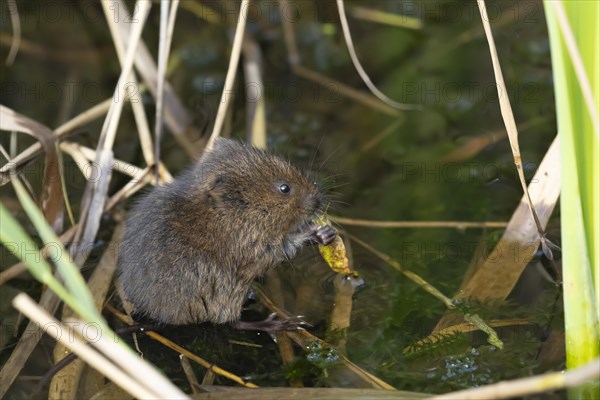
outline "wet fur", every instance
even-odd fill
[[[226,139],[218,139],[213,150],[202,157],[194,166],[168,185],[156,188],[140,200],[132,209],[128,218],[119,257],[119,278],[128,300],[134,304],[135,311],[164,324],[187,324],[205,322],[223,323],[238,320],[249,286],[254,279],[283,260],[292,258],[298,249],[310,240],[316,228],[310,221],[312,216],[323,211],[325,206],[323,195],[317,186],[300,171],[288,163],[266,152]],[[288,194],[281,193],[278,189],[283,182],[292,187]]]

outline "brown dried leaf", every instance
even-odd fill
[[[539,245],[550,247],[549,242],[540,240],[539,232],[536,225],[532,220],[527,198],[524,194],[520,203],[515,210],[507,227],[502,237],[492,252],[485,254],[473,267],[473,272],[468,279],[464,281],[455,298],[472,298],[482,301],[507,298],[527,265],[533,257]],[[533,204],[541,225],[545,229],[559,197],[561,180],[560,173],[559,144],[557,136],[548,150],[528,188]],[[436,324],[435,333],[457,322],[450,315],[446,315]]]
[[[28,134],[36,138],[42,146],[45,152],[46,156],[42,188],[42,192],[40,198],[40,206],[43,211],[45,218],[57,233],[62,230],[64,218],[64,200],[60,174],[59,162],[56,141],[57,137],[51,129],[29,118],[22,115],[7,107],[0,105],[0,129],[8,131],[15,131]]]

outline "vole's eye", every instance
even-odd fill
[[[289,185],[285,183],[283,183],[279,185],[278,190],[283,194],[287,194],[289,193],[291,189]]]

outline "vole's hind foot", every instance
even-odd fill
[[[331,225],[327,225],[319,228],[314,232],[313,236],[314,240],[319,244],[324,245],[328,245],[334,240],[336,236],[336,232]]]
[[[250,322],[244,321],[238,321],[233,324],[234,328],[242,330],[249,330],[262,331],[268,333],[275,341],[274,333],[282,331],[294,331],[304,327],[308,324],[301,320],[300,317],[280,319],[278,318],[276,313],[272,313],[264,321],[254,321]]]

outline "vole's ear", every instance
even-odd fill
[[[207,193],[208,200],[213,208],[230,209],[235,209],[239,210],[249,206],[249,203],[244,198],[240,191],[232,187],[235,181],[231,181],[229,177],[221,175],[216,177],[213,181],[211,188]]]
[[[208,194],[209,199],[214,203],[219,203],[222,197],[225,192],[225,183],[226,177],[218,173],[209,183]]]
[[[215,177],[213,177],[211,182],[209,182],[209,192],[219,192],[223,190],[224,188],[226,178],[224,175],[220,174],[216,174]]]

